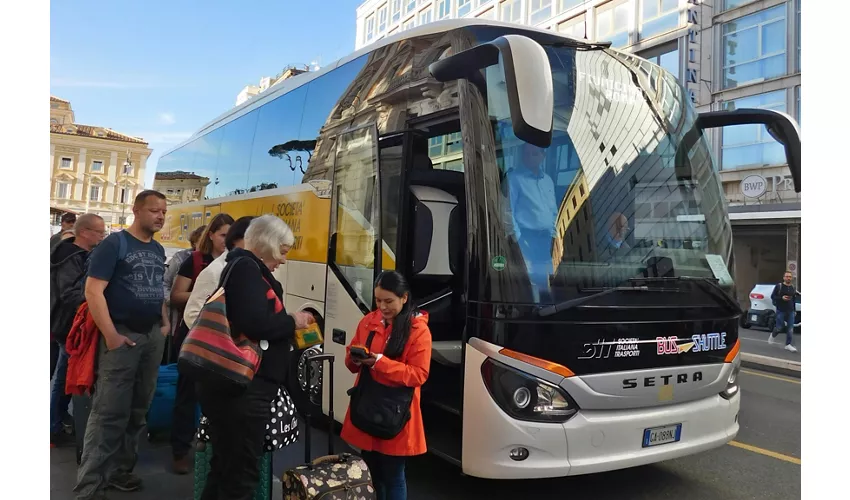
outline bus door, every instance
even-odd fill
[[[342,422],[348,403],[347,389],[353,386],[355,378],[344,365],[345,349],[354,337],[358,324],[365,314],[373,310],[373,285],[376,275],[380,272],[383,249],[381,243],[379,165],[377,127],[373,124],[337,135],[333,177],[329,249],[325,304],[324,353],[335,354],[335,394],[328,394],[328,383],[323,383],[323,410],[327,415],[329,397],[334,397],[336,419]]]

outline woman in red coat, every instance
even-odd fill
[[[409,420],[397,436],[391,439],[380,439],[370,435],[353,425],[348,410],[340,436],[349,444],[362,450],[362,455],[370,470],[379,499],[392,500],[406,500],[405,458],[423,454],[427,451],[420,405],[420,388],[428,378],[431,354],[431,335],[427,323],[427,313],[421,313],[415,310],[410,300],[409,286],[404,277],[395,271],[386,271],[377,278],[374,291],[377,310],[365,316],[359,325],[346,354],[345,363],[350,371],[359,375],[355,384],[359,383],[361,368],[369,369],[373,380],[387,386],[401,386],[414,388]],[[370,332],[375,332],[368,357],[362,360],[351,356],[351,346],[364,346]]]

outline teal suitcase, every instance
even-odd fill
[[[212,456],[212,445],[201,441],[196,444],[196,451],[194,457],[194,500],[200,500],[210,468],[210,460]],[[264,452],[260,460],[260,475],[261,479],[253,496],[253,500],[271,500],[273,491],[272,480],[272,461],[273,453],[269,452]]]

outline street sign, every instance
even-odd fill
[[[757,198],[763,195],[767,190],[767,183],[765,178],[760,175],[754,174],[746,177],[742,180],[740,185],[742,194],[749,198]]]
[[[792,275],[795,279],[797,276],[798,269],[797,265],[797,261],[788,261],[787,265],[787,269]]]

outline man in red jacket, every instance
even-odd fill
[[[164,302],[163,276],[165,268],[165,249],[152,236],[163,227],[167,207],[165,196],[155,191],[143,191],[136,197],[133,208],[134,222],[127,230],[112,234],[93,250],[90,258],[85,287],[86,301],[100,334],[97,356],[97,372],[90,415],[87,423],[77,484],[74,489],[77,500],[102,499],[107,486],[123,491],[134,491],[141,488],[142,480],[132,473],[135,463],[139,437],[146,423],[146,416],[155,391],[159,367],[170,326]]]

